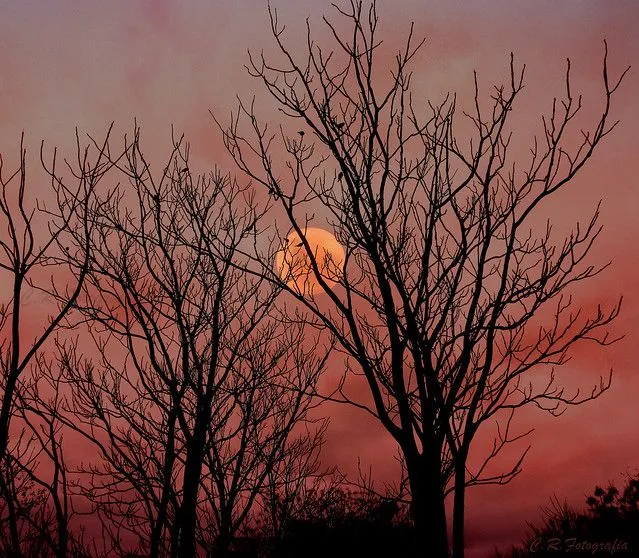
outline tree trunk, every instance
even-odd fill
[[[7,508],[10,540],[11,556],[13,558],[22,558],[22,553],[20,547],[20,540],[17,525],[17,516],[15,506],[15,502],[10,486],[11,480],[4,477],[4,472],[0,471],[0,492],[5,501]]]
[[[453,558],[464,558],[464,536],[465,492],[465,458],[462,463],[456,467],[455,476],[454,498],[453,521]]]
[[[433,558],[448,558],[448,539],[444,492],[441,479],[440,459],[438,454],[429,458],[422,456],[406,460],[407,470],[412,500],[411,511],[416,531],[416,539],[418,555]]]
[[[173,546],[174,557],[187,558],[196,558],[196,542],[197,504],[203,461],[203,456],[206,439],[206,430],[209,418],[203,415],[207,413],[198,413],[191,440],[187,447],[187,453],[184,471],[182,502],[176,522],[179,535],[179,541],[177,547]]]
[[[228,558],[230,554],[231,539],[230,530],[227,525],[220,525],[220,532],[215,542],[215,558]]]
[[[165,456],[165,462],[163,472],[163,483],[161,499],[157,512],[157,517],[153,524],[151,533],[149,558],[158,558],[160,555],[160,548],[162,541],[162,535],[167,523],[167,514],[170,495],[172,489],[171,485],[173,468],[176,457],[175,448],[175,431],[176,409],[173,408],[168,418],[167,442]]]
[[[11,331],[11,343],[10,347],[11,355],[8,368],[4,369],[6,377],[6,381],[4,393],[2,399],[2,406],[0,410],[0,461],[4,460],[7,452],[12,406],[19,372],[20,354],[20,334],[21,292],[23,281],[23,277],[18,274],[14,278]]]
[[[5,389],[2,399],[2,407],[0,411],[0,461],[4,459],[7,453],[9,434],[9,429],[11,417],[13,398],[17,381],[17,376],[11,371],[10,371],[6,382]]]
[[[68,549],[68,527],[65,520],[64,524],[59,523],[58,528],[58,540],[56,548],[56,558],[67,558],[69,554]]]

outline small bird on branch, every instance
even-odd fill
[[[298,134],[302,137],[304,137],[305,133],[305,132],[301,130],[297,132],[299,133]]]

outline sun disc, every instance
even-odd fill
[[[322,290],[312,266],[312,260],[299,235],[293,230],[284,241],[281,249],[277,252],[275,260],[275,268],[281,279],[285,281],[290,288],[303,295],[312,295]],[[319,269],[320,275],[329,287],[334,285],[339,279],[344,263],[345,256],[344,249],[332,233],[320,228],[307,228],[304,234]]]

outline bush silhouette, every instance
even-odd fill
[[[274,555],[282,558],[297,557],[303,555],[311,558],[331,556],[336,558],[358,556],[379,557],[413,555],[413,528],[408,519],[407,510],[392,499],[373,497],[341,488],[310,493],[305,499],[302,512],[293,517],[287,526],[282,538],[275,547]]]
[[[348,489],[342,486],[332,486],[328,488],[308,490],[300,499],[277,539],[273,538],[272,533],[263,525],[254,529],[247,536],[235,539],[230,556],[238,558],[297,558],[301,556],[312,558],[350,558],[354,556],[379,557],[399,556],[407,558],[417,556],[414,530],[407,507],[395,500]]]
[[[561,503],[553,497],[549,506],[543,509],[543,519],[540,525],[529,524],[530,530],[523,543],[504,554],[495,551],[492,558],[520,558],[554,556],[565,553],[578,557],[602,554],[624,556],[639,556],[639,473],[628,478],[622,491],[612,484],[607,487],[596,486],[592,495],[586,498],[586,508],[580,513],[566,503]]]

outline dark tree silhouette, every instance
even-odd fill
[[[85,243],[91,227],[88,216],[96,186],[116,161],[108,158],[105,149],[111,131],[110,127],[102,143],[91,141],[88,146],[82,146],[76,131],[77,161],[72,164],[65,160],[67,176],[59,170],[57,154],[55,150],[51,161],[46,163],[43,143],[40,152],[42,167],[50,179],[48,187],[40,190],[44,199],[35,197],[27,179],[26,149],[22,135],[19,162],[16,170],[7,174],[4,157],[0,156],[0,278],[10,285],[0,303],[0,386],[2,393],[0,412],[0,462],[3,472],[0,476],[0,492],[7,515],[7,524],[10,540],[3,548],[13,556],[21,556],[24,549],[19,524],[31,521],[24,509],[32,510],[41,503],[39,488],[53,496],[57,495],[56,490],[45,487],[34,477],[32,449],[24,445],[28,441],[46,452],[55,451],[54,433],[50,429],[44,438],[39,438],[39,432],[26,423],[26,429],[14,443],[10,438],[14,416],[25,411],[15,409],[19,383],[25,378],[49,338],[62,326],[70,327],[69,315],[81,291],[88,267],[87,257],[78,259],[77,273],[73,274],[63,255],[72,229],[76,229],[78,242]],[[66,547],[66,518],[57,513],[59,539],[55,544],[57,555],[64,555]],[[41,314],[25,323],[26,306],[33,301],[34,294],[40,302]],[[54,467],[61,462],[56,457],[53,461]],[[47,276],[55,265],[58,271]],[[47,514],[46,504],[39,512]],[[25,330],[33,333],[25,339]],[[38,446],[38,439],[45,445]]]
[[[258,501],[259,509],[253,513],[253,521],[259,525],[258,532],[259,537],[270,542],[265,546],[273,549],[283,537],[291,520],[305,504],[304,496],[308,491],[329,479],[342,480],[334,466],[328,469],[322,467],[321,454],[324,440],[325,428],[321,428],[312,436],[301,437],[290,449],[285,458],[274,461],[267,473],[265,488]]]
[[[243,253],[259,240],[261,212],[249,187],[243,187],[222,174],[198,175],[190,171],[186,141],[174,138],[172,152],[160,173],[154,174],[144,156],[137,126],[131,139],[125,138],[125,157],[116,165],[123,184],[99,192],[90,216],[92,228],[87,241],[88,271],[76,308],[83,315],[96,356],[79,352],[80,340],[61,340],[52,376],[61,374],[71,391],[57,417],[92,443],[101,459],[86,461],[80,471],[79,493],[90,500],[102,520],[105,551],[128,555],[192,557],[205,552],[225,557],[237,533],[244,527],[256,500],[265,497],[281,462],[299,460],[321,443],[324,425],[308,416],[315,403],[308,394],[313,393],[325,360],[302,323],[286,323],[274,304],[280,289],[241,269],[250,263]],[[78,249],[84,246],[84,234],[74,230]],[[74,261],[81,270],[84,255]]]
[[[9,491],[3,497],[8,514],[0,513],[0,521],[6,519],[10,527],[14,520],[18,536],[11,539],[20,541],[18,549],[8,540],[2,538],[2,555],[49,558],[84,557],[89,555],[83,539],[83,529],[73,531],[72,520],[76,516],[63,444],[63,425],[58,419],[58,409],[62,398],[60,376],[52,372],[47,350],[36,355],[32,374],[21,377],[16,387],[13,416],[13,430],[19,427],[19,432],[14,436],[5,458],[3,489]],[[11,529],[0,528],[6,535]]]
[[[259,260],[270,264],[261,271],[311,311],[313,325],[329,331],[348,359],[348,372],[358,367],[369,387],[370,401],[334,394],[330,398],[355,405],[377,418],[401,448],[412,500],[412,512],[425,555],[443,557],[449,555],[445,495],[453,493],[453,554],[463,557],[465,488],[476,483],[505,483],[519,473],[526,452],[502,473],[491,473],[488,466],[506,445],[526,435],[511,433],[512,417],[521,406],[534,405],[553,414],[599,396],[610,384],[609,376],[585,394],[567,392],[557,383],[555,369],[567,361],[571,347],[580,342],[611,343],[605,327],[619,314],[620,303],[588,315],[572,298],[570,288],[597,275],[607,266],[587,264],[587,255],[601,230],[598,210],[564,238],[557,238],[550,224],[536,231],[534,223],[549,201],[581,171],[601,141],[617,124],[608,122],[611,98],[623,79],[608,80],[607,49],[603,62],[603,108],[589,130],[575,127],[583,103],[572,91],[568,64],[563,98],[552,100],[550,115],[543,118],[541,137],[534,136],[528,161],[519,163],[509,148],[512,131],[509,118],[524,84],[524,68],[518,69],[511,55],[509,82],[494,87],[486,108],[477,77],[470,112],[465,111],[466,131],[457,127],[457,98],[449,95],[441,103],[420,106],[411,93],[411,65],[424,44],[414,39],[412,25],[404,47],[384,74],[375,5],[355,0],[334,6],[343,21],[335,24],[324,18],[332,44],[326,49],[314,41],[309,23],[305,53],[287,43],[275,10],[269,9],[271,28],[279,59],[251,55],[248,70],[264,87],[285,119],[277,132],[271,132],[251,104],[241,102],[228,127],[216,120],[236,165],[277,200],[290,228],[299,236],[322,295],[301,293],[286,276],[282,279],[264,254]],[[345,264],[339,269],[314,252],[304,232],[319,211],[345,248]],[[482,464],[471,471],[467,465],[471,446],[481,425],[497,424],[497,437]]]

